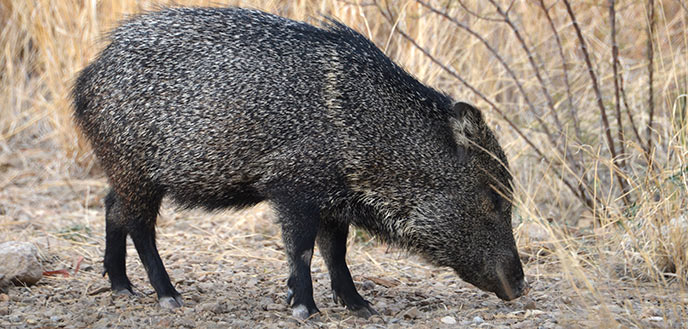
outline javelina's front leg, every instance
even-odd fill
[[[344,224],[333,221],[323,221],[320,228],[317,239],[318,246],[330,273],[331,283],[333,298],[335,303],[340,303],[345,306],[357,316],[367,318],[377,313],[361,295],[357,292],[345,260],[346,250],[346,243],[348,232],[348,224]]]
[[[315,304],[313,297],[313,290],[310,271],[311,260],[319,223],[319,212],[317,206],[304,203],[296,203],[292,200],[285,200],[276,204],[282,228],[282,233],[290,270],[290,275],[287,282],[288,288],[287,303],[292,305],[292,313],[295,318],[306,319],[319,311]]]

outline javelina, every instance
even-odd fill
[[[295,316],[304,318],[318,311],[313,298],[310,264],[316,240],[330,274],[334,299],[359,315],[367,316],[375,312],[357,292],[344,259],[349,225],[363,228],[388,243],[416,252],[436,265],[452,267],[463,279],[506,300],[521,296],[527,288],[511,228],[510,179],[505,156],[492,131],[485,124],[480,111],[421,84],[393,62],[361,34],[329,18],[318,27],[253,10],[233,8],[176,8],[140,15],[125,22],[110,34],[111,42],[96,60],[81,72],[73,91],[76,121],[90,141],[113,187],[106,198],[106,243],[104,266],[114,292],[131,292],[131,284],[125,272],[126,235],[130,235],[162,306],[172,308],[182,306],[182,298],[171,284],[155,245],[155,221],[162,198],[166,195],[183,207],[213,209],[246,207],[267,200],[273,205],[281,226],[290,271],[287,297]]]

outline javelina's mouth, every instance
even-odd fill
[[[497,296],[501,299],[506,301],[510,301],[520,297],[525,296],[529,292],[530,288],[529,284],[524,279],[516,284],[516,287],[512,287],[508,285],[503,285],[503,290],[496,292]]]
[[[523,278],[515,284],[511,285],[501,270],[497,272],[501,287],[495,292],[498,297],[503,300],[508,301],[515,299],[519,297],[527,295],[530,289],[530,287],[525,278]]]

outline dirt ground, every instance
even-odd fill
[[[13,152],[0,151],[0,242],[10,240],[30,241],[40,249],[45,271],[66,270],[67,275],[46,276],[34,287],[11,287],[7,294],[0,294],[0,328],[107,328],[171,327],[176,328],[274,328],[297,327],[431,328],[444,327],[513,328],[686,327],[686,290],[670,284],[664,288],[634,280],[621,280],[606,273],[599,273],[579,282],[564,274],[556,256],[526,257],[525,271],[532,288],[529,295],[512,302],[505,302],[462,281],[450,270],[431,266],[415,256],[380,244],[363,232],[354,231],[349,242],[348,263],[360,291],[380,314],[367,320],[354,317],[332,301],[327,271],[317,251],[312,266],[315,299],[322,313],[318,317],[302,322],[292,318],[285,301],[287,269],[278,227],[268,203],[238,212],[205,213],[201,211],[181,211],[165,203],[158,221],[158,247],[173,282],[184,298],[185,307],[172,311],[160,308],[131,242],[128,248],[128,271],[138,297],[111,296],[108,279],[103,277],[101,263],[104,247],[104,215],[102,200],[107,186],[103,176],[89,176],[67,159],[39,143],[28,147],[3,146]]]

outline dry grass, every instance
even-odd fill
[[[648,315],[637,310],[637,305],[618,300],[614,290],[623,288],[627,297],[668,296],[670,302],[658,304],[656,316],[665,317],[667,326],[684,324],[688,318],[686,287],[688,276],[688,128],[686,112],[688,97],[688,9],[684,1],[655,0],[653,20],[646,2],[631,0],[615,1],[616,26],[612,31],[608,2],[575,2],[572,7],[585,49],[566,7],[567,1],[544,1],[545,12],[538,1],[499,1],[496,6],[486,1],[298,1],[175,1],[187,5],[235,5],[258,8],[296,19],[317,22],[320,13],[331,15],[368,36],[393,59],[422,81],[454,96],[477,104],[483,109],[506,149],[516,181],[516,234],[532,280],[559,277],[565,290],[573,293],[592,319],[608,319],[607,325],[642,326]],[[0,0],[0,192],[0,236],[27,240],[74,225],[101,227],[88,205],[106,186],[87,145],[72,126],[69,90],[76,73],[98,54],[104,43],[102,36],[124,16],[172,3],[167,1],[22,1]],[[50,191],[64,185],[81,198],[60,204],[64,197]],[[243,216],[234,226],[247,234],[255,234],[255,226]],[[27,225],[35,216],[60,218],[46,227]],[[609,304],[624,309],[624,320],[612,316]],[[618,45],[617,74],[612,66],[614,41]],[[98,248],[85,248],[83,254],[98,260]],[[102,246],[101,236],[84,244]],[[220,245],[226,238],[207,232]],[[247,255],[252,250],[233,250]],[[652,58],[648,51],[648,40],[652,46]],[[589,70],[595,72],[596,87]],[[64,248],[81,248],[71,243]]]

